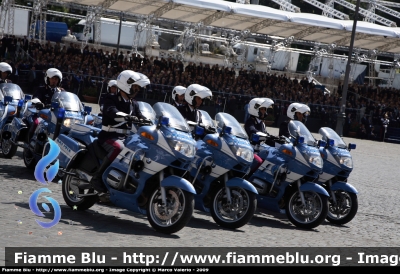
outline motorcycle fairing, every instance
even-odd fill
[[[59,164],[60,168],[68,169],[68,164],[75,158],[77,154],[83,150],[83,149],[82,145],[75,140],[64,134],[60,134],[56,139],[55,141],[60,148],[60,153],[58,157],[59,161]]]

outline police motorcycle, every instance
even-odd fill
[[[259,132],[253,135],[253,142],[260,143],[258,156],[264,161],[254,173],[247,176],[247,180],[255,186],[258,192],[257,201],[259,209],[264,209],[279,213],[285,214],[291,223],[300,228],[311,229],[320,225],[326,219],[328,212],[328,192],[321,186],[317,182],[323,167],[323,161],[318,148],[325,146],[323,141],[316,141],[304,124],[298,121],[293,120],[288,123],[289,132],[291,136],[290,138],[274,136]]]
[[[24,105],[26,104],[26,100],[30,99],[30,95],[25,95],[19,86],[15,84],[11,83],[4,83],[0,85],[0,129],[1,133],[0,135],[1,149],[2,153],[5,158],[12,158],[15,154],[18,147],[9,141],[8,136],[10,136],[10,132],[8,130],[10,124],[15,117],[20,118],[22,115],[22,110]],[[6,138],[2,138],[3,135]]]
[[[244,130],[236,119],[228,113],[218,113],[216,116],[216,125],[207,112],[200,110],[202,119],[202,124],[197,124],[193,122],[188,122],[194,129],[194,136],[197,141],[197,150],[195,158],[189,168],[188,180],[192,181],[196,190],[195,201],[195,208],[204,212],[210,213],[215,222],[219,225],[231,229],[235,229],[243,226],[248,223],[253,216],[257,206],[257,191],[255,187],[243,178],[249,172],[251,164],[253,160],[253,149]]]
[[[136,133],[128,136],[124,143],[125,147],[105,171],[101,177],[110,194],[110,201],[116,206],[135,212],[146,215],[150,224],[155,230],[167,234],[172,234],[182,229],[190,221],[194,208],[194,187],[183,177],[195,155],[195,142],[192,138],[188,124],[176,108],[168,104],[160,102],[153,106],[156,116],[157,123],[153,125],[148,122],[139,120]],[[86,210],[95,204],[99,198],[89,182],[107,153],[98,143],[97,136],[99,129],[91,126],[76,123],[68,134],[60,134],[55,142],[60,146],[59,163],[65,174],[62,180],[62,191],[64,199],[67,205],[74,208],[76,206],[78,210]],[[116,114],[123,116],[127,114],[120,112]]]
[[[48,138],[54,140],[59,134],[68,132],[73,124],[86,124],[86,113],[84,108],[76,94],[65,91],[55,93],[52,97],[50,108],[39,109],[35,108],[31,108],[32,112],[36,112],[38,116],[38,124],[32,137],[25,144],[23,151],[23,157],[24,163],[27,168],[33,169],[41,158],[46,155],[50,148],[48,142]],[[34,98],[31,102],[36,102]]]
[[[357,196],[358,192],[355,187],[348,183],[347,180],[353,169],[353,163],[350,151],[356,148],[356,144],[349,143],[348,146],[337,133],[332,129],[328,127],[323,127],[318,131],[326,145],[319,149],[324,162],[322,172],[319,177],[318,183],[328,191],[330,195],[328,202],[328,214],[326,219],[333,224],[345,224],[351,221],[356,215],[358,208],[358,200]]]

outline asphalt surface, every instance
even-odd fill
[[[326,222],[311,231],[297,228],[289,222],[285,215],[278,215],[257,210],[256,214],[248,224],[236,230],[227,230],[217,225],[210,215],[196,210],[189,224],[174,235],[165,235],[154,231],[148,222],[146,216],[108,205],[96,204],[87,211],[74,210],[66,205],[62,197],[61,186],[56,181],[44,186],[36,180],[32,171],[26,168],[22,159],[22,149],[11,159],[0,158],[0,179],[2,191],[0,193],[0,265],[5,265],[5,247],[226,247],[388,247],[400,247],[399,231],[400,209],[399,165],[400,145],[394,144],[348,138],[344,138],[346,143],[357,143],[357,148],[351,152],[354,164],[354,169],[348,181],[358,190],[359,207],[358,212],[352,221],[340,227]],[[30,210],[29,199],[32,193],[43,186],[52,190],[45,195],[52,197],[60,204],[62,216],[59,224],[47,229],[43,228],[36,223],[35,219],[41,219]],[[54,214],[52,210],[44,215],[50,220]],[[270,133],[277,134],[277,129],[271,128]],[[48,202],[41,196],[39,202]],[[94,105],[93,113],[98,112]]]

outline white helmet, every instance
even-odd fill
[[[185,94],[186,88],[182,86],[177,86],[173,89],[172,94],[172,99],[175,101],[177,101],[177,99],[176,95],[181,95]]]
[[[3,72],[9,72],[10,75],[12,72],[12,68],[8,63],[4,62],[0,62],[0,71]]]
[[[49,79],[53,77],[58,77],[59,79],[58,86],[61,86],[62,78],[62,74],[58,69],[54,68],[51,68],[47,70],[45,76],[44,75],[44,80],[46,84],[47,85],[51,84],[50,83]]]
[[[138,85],[143,88],[144,86],[145,88],[145,86],[150,84],[150,82],[149,78],[145,75],[141,73],[137,72],[137,73],[140,77],[140,80],[139,80],[132,84],[134,85]]]
[[[259,109],[265,107],[263,108],[269,109],[267,108],[272,108],[274,104],[274,101],[268,98],[254,98],[249,102],[248,109],[248,114],[256,117],[260,117],[260,114]]]
[[[287,110],[287,116],[291,119],[296,120],[297,118],[295,115],[296,112],[300,112],[301,113],[306,117],[310,114],[310,109],[307,105],[300,103],[294,103],[290,104]]]
[[[186,89],[185,94],[185,98],[186,102],[194,107],[199,107],[201,106],[196,106],[195,103],[194,97],[198,96],[199,97],[203,99],[207,98],[210,99],[211,99],[212,95],[212,93],[208,88],[198,84],[192,84]]]
[[[131,70],[123,70],[119,75],[117,79],[117,85],[119,89],[128,94],[130,94],[132,84],[140,80],[142,78],[141,77],[138,73]]]
[[[108,82],[107,89],[107,93],[110,93],[110,88],[114,86],[118,87],[117,82],[116,80],[111,80]]]

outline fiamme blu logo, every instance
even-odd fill
[[[54,162],[57,158],[60,152],[60,148],[58,146],[53,140],[49,139],[49,144],[50,146],[49,153],[41,159],[40,159],[35,168],[34,175],[37,181],[42,184],[46,185],[54,179],[58,172],[59,168],[59,160]],[[59,222],[61,218],[61,209],[57,201],[50,197],[44,196],[51,204],[54,210],[54,219],[50,222],[43,222],[36,219],[37,223],[44,228],[51,228]],[[44,192],[51,193],[51,191],[47,188],[40,188],[33,193],[30,197],[29,201],[29,205],[32,212],[36,215],[41,217],[45,217],[42,211],[38,208],[37,201],[40,194]],[[45,203],[40,204],[46,212],[50,212],[50,207]]]

